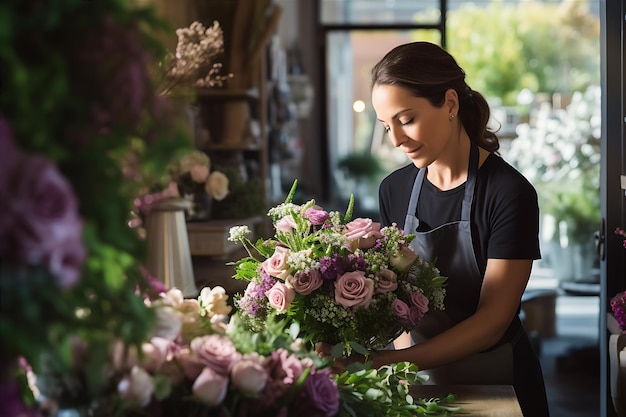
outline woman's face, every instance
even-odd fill
[[[449,144],[453,131],[450,117],[454,105],[447,100],[442,107],[435,107],[427,99],[413,96],[404,88],[391,85],[375,85],[372,91],[372,103],[379,121],[383,123],[394,146],[399,147],[417,167],[422,168],[428,166],[439,158]]]

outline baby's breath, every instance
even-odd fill
[[[290,252],[287,263],[293,269],[298,271],[307,272],[311,269],[319,268],[319,261],[312,258],[309,250],[304,250],[297,252]]]
[[[251,233],[251,232],[248,226],[246,225],[242,225],[244,226],[235,226],[230,228],[229,232],[229,236],[228,240],[233,242],[242,241],[247,237],[245,236]]]
[[[279,219],[295,212],[298,212],[300,208],[298,205],[291,203],[283,203],[279,205],[274,207],[273,207],[268,211],[268,215],[273,219]]]

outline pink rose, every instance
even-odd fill
[[[393,267],[402,272],[407,271],[413,264],[418,257],[412,249],[408,246],[402,246],[400,252],[395,256],[391,257],[390,262]]]
[[[199,362],[208,367],[223,375],[228,375],[234,363],[241,359],[241,355],[236,349],[233,343],[229,338],[215,334],[195,338],[191,341],[190,346],[192,352],[198,358]]]
[[[268,376],[265,370],[259,360],[250,357],[237,362],[233,367],[231,374],[231,379],[234,386],[247,395],[253,396],[259,393],[264,389]]]
[[[290,215],[286,215],[277,221],[275,225],[276,230],[283,232],[290,232],[295,229],[296,229],[297,226],[292,216]]]
[[[424,294],[419,291],[416,291],[409,294],[410,301],[412,306],[414,306],[419,309],[419,310],[422,315],[426,313],[429,309],[428,304],[429,306],[429,300]]]
[[[148,371],[152,372],[160,368],[167,358],[168,355],[172,348],[173,342],[167,339],[158,337],[153,337],[149,343],[144,343],[141,348],[143,355],[141,359],[141,366]]]
[[[318,206],[313,207],[309,208],[305,211],[305,217],[309,220],[311,224],[317,226],[323,224],[329,217],[329,213]]]
[[[279,348],[271,354],[266,365],[270,378],[287,385],[292,384],[297,381],[304,371],[305,367],[302,361],[295,355],[282,348]]]
[[[207,406],[213,407],[221,404],[225,397],[226,397],[229,379],[225,376],[220,374],[209,367],[206,367],[195,380],[192,388],[194,397]]]
[[[335,283],[335,300],[345,308],[356,307],[368,308],[372,299],[374,288],[374,281],[365,277],[364,271],[355,271],[346,273],[339,277]]]
[[[269,258],[264,261],[262,265],[266,272],[271,276],[284,280],[290,273],[290,271],[287,265],[287,261],[290,251],[289,249],[281,246],[277,246],[273,255]]]
[[[294,289],[288,287],[283,282],[277,282],[266,294],[269,301],[270,306],[276,310],[280,313],[284,313],[288,310],[289,306],[295,297],[295,293]]]
[[[391,270],[387,269],[383,269],[376,272],[376,275],[378,279],[378,285],[375,293],[385,293],[396,290],[398,286],[397,281],[397,277],[396,273]]]
[[[394,299],[391,306],[393,312],[400,320],[403,324],[409,323],[409,313],[410,309],[408,305],[403,301],[399,299]]]
[[[343,233],[347,240],[353,242],[349,244],[353,250],[354,248],[354,241],[358,247],[362,249],[368,249],[374,246],[377,239],[379,239],[383,236],[380,230],[380,223],[377,223],[368,218],[357,218],[346,225],[346,229]]]
[[[208,179],[209,175],[209,167],[202,165],[192,165],[189,171],[190,176],[193,182],[203,184]]]
[[[323,283],[323,279],[319,270],[315,269],[311,269],[306,272],[298,272],[295,276],[288,279],[288,282],[292,285],[296,292],[303,295],[307,295],[318,289]]]

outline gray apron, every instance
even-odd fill
[[[417,232],[420,222],[416,215],[418,199],[424,179],[426,168],[420,169],[414,184],[409,204],[404,227],[405,233],[417,235],[411,243],[412,249],[423,259],[430,262],[434,261],[443,276],[448,277],[444,302],[445,311],[431,310],[423,318],[416,329],[411,332],[412,343],[420,343],[448,329],[472,315],[477,309],[483,277],[478,265],[473,247],[470,216],[478,168],[478,147],[472,142],[469,164],[468,176],[465,186],[465,193],[462,205],[461,220],[444,224],[429,231]],[[429,376],[428,384],[513,384],[513,341],[500,342],[488,350],[447,365],[420,372]]]

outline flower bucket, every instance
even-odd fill
[[[146,231],[147,235],[147,268],[149,272],[163,282],[166,288],[179,288],[185,297],[197,297],[198,291],[196,287],[190,251],[188,235],[183,211],[189,206],[189,202],[181,198],[168,198],[155,203],[147,217]]]

